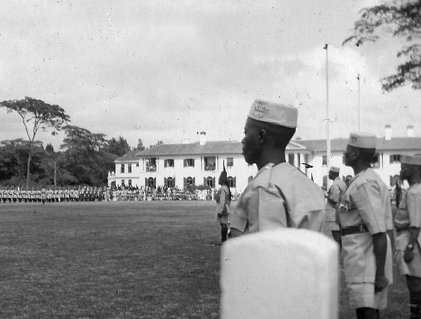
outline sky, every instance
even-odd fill
[[[420,93],[407,86],[385,94],[381,89],[380,78],[393,73],[397,64],[396,51],[401,43],[387,37],[379,42],[356,47],[352,44],[342,45],[343,40],[349,36],[360,9],[376,4],[376,0],[302,0],[225,1],[219,0],[150,0],[89,0],[53,1],[1,0],[0,5],[0,101],[22,99],[27,96],[61,106],[71,118],[71,124],[111,138],[124,137],[133,148],[141,138],[146,147],[160,140],[167,144],[198,140],[197,132],[206,131],[208,140],[242,140],[247,114],[255,98],[298,106],[298,127],[295,136],[304,139],[326,139],[326,61],[328,66],[330,137],[348,137],[351,131],[357,131],[360,120],[361,131],[383,136],[386,123],[392,125],[392,136],[405,136],[407,125],[413,125],[416,137],[421,133]],[[0,109],[0,140],[26,138],[24,128],[18,116]],[[64,135],[52,136],[48,130],[38,134],[37,139],[58,148]],[[359,95],[357,74],[361,74]],[[329,46],[328,52],[322,48],[326,42]],[[362,114],[358,120],[358,105]]]

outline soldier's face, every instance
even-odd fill
[[[356,161],[358,156],[357,152],[352,146],[348,145],[347,146],[346,150],[343,155],[344,159],[344,162],[346,166],[352,166]]]
[[[412,166],[407,164],[401,164],[400,177],[401,180],[408,180],[410,177],[412,173]]]
[[[244,157],[246,162],[250,165],[256,163],[260,156],[261,152],[261,145],[259,142],[260,135],[259,134],[259,129],[256,125],[251,119],[247,118],[244,130],[244,137],[241,142],[242,144],[242,153]]]

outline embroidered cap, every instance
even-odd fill
[[[377,140],[376,136],[372,134],[362,133],[350,133],[348,144],[349,145],[360,148],[375,149],[377,144]]]
[[[330,169],[331,172],[338,173],[340,172],[340,168],[338,167],[332,166]]]
[[[408,155],[403,155],[401,159],[401,164],[407,164],[421,166],[421,156],[419,155],[410,156]]]
[[[261,100],[256,100],[252,105],[248,117],[255,120],[265,122],[272,124],[292,128],[297,128],[298,109],[290,105],[281,104],[269,102]]]

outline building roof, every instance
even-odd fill
[[[241,142],[235,141],[209,141],[200,146],[199,142],[183,144],[162,144],[142,151],[136,150],[130,151],[114,162],[125,162],[136,161],[143,157],[160,156],[212,155],[238,155],[242,154],[242,146]],[[421,151],[421,137],[397,137],[387,140],[383,137],[377,139],[377,149],[380,151],[396,151],[397,154],[401,151],[409,151],[414,150]],[[287,150],[306,150],[317,153],[321,153],[326,152],[326,140],[322,139],[316,140],[293,140],[287,145]],[[348,138],[331,139],[331,152],[343,152],[346,148],[348,142]]]
[[[138,151],[140,150],[132,150],[125,154],[121,157],[117,158],[114,162],[121,162],[136,161],[138,160],[138,156],[135,155],[140,152]]]
[[[383,137],[379,137],[377,140],[377,151],[394,151],[398,152],[402,151],[421,150],[421,137],[394,137],[388,141]],[[300,144],[315,152],[326,152],[327,146],[327,142],[323,138],[318,140],[299,140]],[[348,138],[340,138],[336,139],[331,139],[331,151],[335,152],[340,152],[345,150],[348,143]]]

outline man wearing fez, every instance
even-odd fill
[[[346,185],[344,181],[339,177],[340,170],[338,167],[332,166],[329,171],[328,178],[333,181],[333,182],[326,196],[327,200],[326,207],[326,219],[325,230],[331,230],[332,236],[335,241],[341,246],[341,236],[339,228],[339,215],[338,209],[339,201],[341,196],[346,190]]]
[[[228,222],[229,209],[231,201],[231,192],[228,183],[227,173],[225,169],[225,165],[223,165],[223,170],[220,175],[218,182],[221,186],[216,195],[216,199],[217,205],[216,210],[218,223],[220,224],[221,230],[221,244],[227,239],[229,223]]]
[[[420,249],[421,237],[420,233],[421,225],[421,156],[403,156],[401,160],[401,167],[400,176],[402,181],[407,179],[409,187],[405,193],[394,221],[396,233],[395,242],[397,261],[401,275],[405,275],[408,291],[409,289],[410,315],[411,319],[421,318],[421,254]]]
[[[379,310],[387,307],[387,288],[392,282],[392,261],[390,240],[387,231],[393,229],[392,218],[392,212],[388,188],[370,166],[374,158],[376,145],[376,136],[362,133],[351,133],[344,157],[345,165],[352,167],[355,175],[344,195],[339,206],[339,213],[341,229],[345,277],[347,284],[351,306],[356,309],[357,318],[380,318]]]
[[[315,184],[306,176],[296,168],[285,161],[285,150],[296,129],[298,112],[297,107],[258,100],[253,103],[246,121],[242,143],[243,156],[248,164],[256,164],[258,169],[257,173],[240,196],[237,205],[230,218],[231,236],[235,237],[243,234],[285,227],[304,228],[322,232],[324,217],[325,200],[321,188]]]

